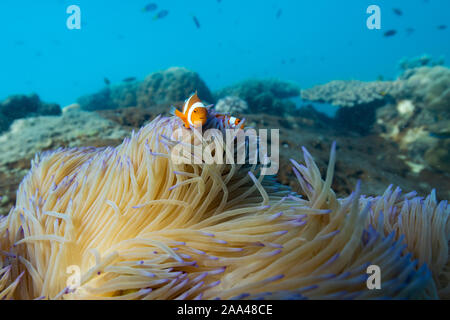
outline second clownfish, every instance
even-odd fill
[[[197,93],[194,93],[186,100],[183,106],[183,110],[182,112],[173,107],[171,113],[176,116],[180,118],[183,122],[186,128],[203,126],[207,122],[208,114],[208,108],[211,106],[205,106],[199,98],[198,99]]]
[[[232,128],[237,128],[241,122],[241,120],[235,117],[222,114],[216,114],[215,117],[220,121],[221,121],[224,126],[229,126]],[[239,127],[243,128],[243,124]]]

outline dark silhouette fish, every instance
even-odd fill
[[[406,32],[408,36],[415,32],[415,29],[413,28],[408,28],[407,27]]]
[[[276,18],[279,19],[281,17],[282,13],[282,9],[279,9],[276,14]]]
[[[385,37],[389,37],[393,36],[397,34],[397,31],[395,30],[389,30],[385,32],[384,35]]]
[[[111,84],[109,83],[111,83],[109,79],[105,77],[104,80],[105,85],[107,85],[107,86]]]
[[[195,17],[197,16],[193,16],[193,20],[197,28],[200,29],[200,24],[197,18]]]
[[[147,12],[155,11],[158,7],[157,4],[153,3],[149,3],[151,4],[147,4],[142,10],[142,11]]]
[[[439,30],[443,30],[447,29],[447,26],[445,25],[440,25],[436,28]]]
[[[393,11],[396,15],[401,16],[403,15],[403,13],[400,9],[396,8],[394,8]]]
[[[156,20],[164,18],[168,15],[169,12],[167,10],[163,10],[159,12],[155,15],[155,16],[153,20]]]
[[[123,82],[132,82],[136,80],[136,77],[130,77],[123,79]]]

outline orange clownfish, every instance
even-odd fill
[[[214,116],[220,121],[221,121],[224,126],[228,125],[229,126],[232,128],[234,128],[238,127],[241,121],[241,120],[235,117],[222,114],[218,114]],[[241,127],[242,129],[242,126]]]
[[[172,107],[171,113],[176,116],[180,118],[183,122],[186,128],[203,126],[206,123],[208,115],[208,107],[206,107],[198,97],[196,92],[189,97],[185,102],[183,106],[183,111],[181,112],[174,107]]]

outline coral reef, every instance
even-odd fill
[[[404,71],[425,66],[431,66],[431,67],[443,65],[445,64],[445,58],[441,57],[437,59],[433,59],[430,55],[424,54],[424,55],[416,57],[410,58],[405,57],[400,60],[398,65],[401,70]]]
[[[98,92],[93,94],[83,96],[78,99],[77,102],[81,107],[82,110],[90,111],[112,109],[123,108],[132,106],[136,106],[137,102],[137,96],[138,84],[133,82],[134,83],[126,83],[105,88]]]
[[[58,150],[36,156],[31,169],[19,187],[17,205],[7,217],[0,218],[0,251],[0,298],[31,299],[195,299],[272,297],[340,299],[397,298],[404,299],[449,298],[449,281],[448,242],[450,237],[449,208],[447,202],[437,202],[434,192],[425,199],[389,187],[382,196],[372,197],[361,196],[359,184],[353,194],[339,199],[331,188],[337,149],[332,147],[326,179],[322,180],[320,172],[311,155],[304,148],[305,166],[293,161],[293,170],[307,199],[294,194],[268,177],[258,176],[258,168],[240,165],[194,164],[175,164],[170,155],[176,143],[167,138],[180,125],[177,119],[159,117],[114,148],[90,148]],[[366,290],[366,267],[371,264],[379,266],[383,272],[381,290]],[[81,273],[80,287],[68,288],[66,267],[78,267]]]
[[[248,105],[250,112],[285,113],[294,112],[296,104],[288,99],[299,96],[300,90],[295,84],[273,79],[262,80],[250,79],[220,90],[214,94],[217,100],[229,96],[233,96],[238,97],[246,102]]]
[[[215,110],[220,113],[229,114],[233,115],[234,114],[238,114],[249,113],[250,111],[247,103],[243,100],[238,97],[232,96],[227,96],[218,100],[215,106]]]
[[[37,94],[31,94],[29,95],[13,95],[9,97],[0,103],[0,132],[8,129],[10,124],[16,119],[23,118],[30,116],[43,115],[57,115],[61,114],[61,110],[59,105],[52,103],[48,103],[42,102]]]
[[[426,166],[430,166],[440,171],[450,173],[445,152],[445,146],[449,144],[448,127],[450,116],[450,69],[439,66],[434,67],[423,67],[408,70],[399,77],[396,96],[397,102],[393,104],[388,104],[377,111],[377,124],[374,132],[379,132],[384,137],[399,143],[400,148],[408,151],[408,155],[413,161],[418,170]]]
[[[137,98],[138,103],[137,106],[145,108],[157,104],[171,104],[185,100],[191,93],[197,91],[202,100],[209,103],[213,103],[214,99],[210,91],[204,82],[196,72],[180,67],[173,67],[163,71],[153,73],[146,77],[139,87]]]
[[[109,86],[96,93],[83,96],[77,100],[83,110],[91,111],[132,107],[150,108],[155,105],[166,104],[173,104],[181,102],[190,94],[197,90],[199,95],[204,101],[213,102],[213,98],[208,88],[204,82],[196,72],[180,67],[173,67],[166,70],[155,72],[149,75],[142,81],[137,81]]]
[[[365,82],[354,80],[335,80],[326,84],[307,89],[301,91],[301,96],[304,100],[327,103],[342,107],[356,107],[373,104],[375,102],[383,104],[383,102],[388,94],[392,91],[395,84],[394,82],[384,81]]]
[[[441,140],[449,139],[445,124],[450,120],[450,69],[442,66],[426,67],[407,68],[397,80],[392,82],[382,81],[372,82],[350,81],[333,81],[327,84],[302,91],[302,98],[306,100],[330,103],[339,107],[333,122],[335,127],[365,135],[372,134],[378,134],[385,139],[397,143],[401,149],[407,152],[405,162],[416,174],[428,167],[449,173],[444,147],[449,142]],[[421,63],[428,64],[430,60],[423,58]]]
[[[309,89],[302,90],[301,96],[303,100],[332,104],[340,107],[337,111],[335,116],[336,126],[363,134],[369,134],[376,119],[375,110],[379,107],[386,104],[390,99],[390,95],[396,90],[396,82],[383,81],[367,82],[352,80],[347,81],[335,80],[323,85],[319,85]]]
[[[443,172],[450,173],[450,139],[446,138],[448,139],[443,140],[439,140],[437,144],[432,147],[428,148],[424,156],[424,160],[431,166],[436,169]]]
[[[406,70],[399,78],[400,87],[398,96],[412,99],[416,104],[420,104],[424,108],[428,109],[433,112],[437,112],[443,117],[449,118],[450,114],[450,69],[442,66],[437,66],[435,67],[424,67]]]

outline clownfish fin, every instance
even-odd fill
[[[187,128],[189,128],[189,124],[184,114],[174,107],[171,107],[171,114],[181,119]]]
[[[214,107],[214,104],[212,104],[205,106],[206,109],[210,109],[210,108]]]
[[[173,115],[178,117],[182,119],[184,119],[184,114],[174,107],[172,105],[170,112]]]

